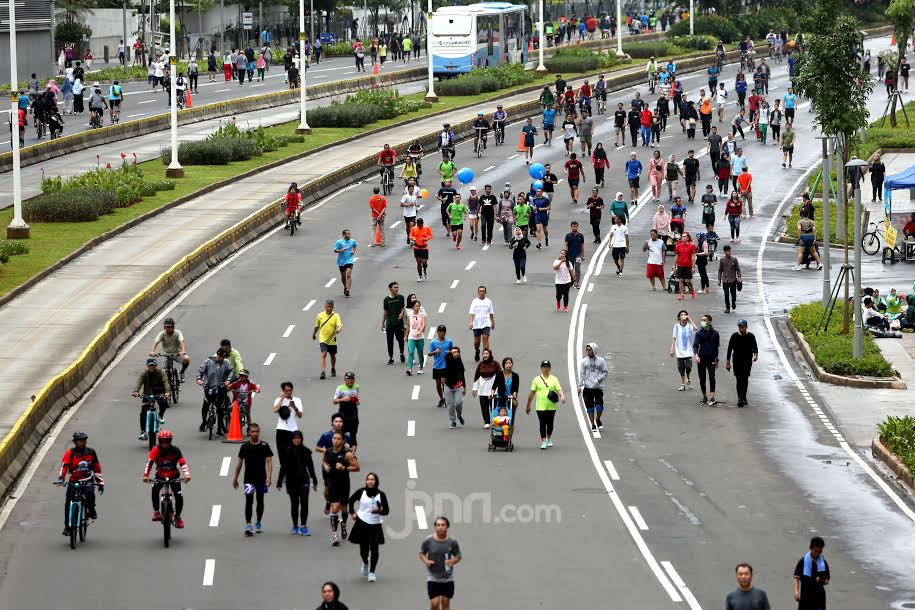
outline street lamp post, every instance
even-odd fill
[[[14,211],[12,220],[7,229],[7,239],[24,239],[30,237],[30,226],[22,219],[22,204],[19,143],[18,130],[18,84],[17,61],[16,34],[15,0],[9,0],[9,32],[10,52],[9,56],[11,84],[10,90],[11,94],[11,125],[16,125],[11,134],[13,165],[12,169],[13,177],[13,203]]]
[[[538,57],[539,61],[535,72],[542,73],[546,73],[546,68],[544,64],[544,47],[546,39],[544,29],[544,0],[539,0],[539,22],[538,26],[539,30],[539,41],[538,48],[539,52]]]
[[[831,203],[830,199],[831,193],[831,159],[833,143],[831,136],[817,136],[822,142],[822,172],[823,204],[823,226],[821,238],[823,242],[823,252],[821,257],[823,268],[823,304],[824,310],[830,306],[832,288],[830,276],[831,267],[830,250],[831,232],[830,234]]]
[[[432,27],[433,9],[432,0],[428,0],[428,7],[426,23],[427,52],[428,70],[428,90],[424,100],[428,102],[437,102],[438,98],[434,91],[433,63],[432,42]]]
[[[171,161],[166,170],[166,176],[172,178],[184,178],[184,170],[179,162],[178,155],[177,114],[177,91],[176,87],[177,73],[176,37],[175,20],[175,0],[169,0],[169,28],[170,40],[169,44],[170,86],[169,94],[170,102]]]
[[[300,123],[295,133],[307,135],[311,133],[311,128],[308,126],[306,116],[306,80],[307,66],[305,56],[305,30],[304,7],[304,0],[299,0],[299,65],[300,87]]]
[[[689,21],[689,26],[690,36],[694,35],[694,0],[690,0]]]
[[[622,29],[623,25],[622,18],[622,8],[621,4],[622,0],[616,0],[617,30],[617,47],[616,54],[618,58],[624,56],[622,48]]]
[[[220,0],[220,53],[223,58],[226,56],[227,49],[226,49],[224,41],[225,31],[224,8],[224,0]]]
[[[127,0],[123,0],[122,7],[122,31],[123,39],[122,43],[123,47],[123,67],[125,74],[125,76],[128,71],[127,56],[129,47],[127,33]]]
[[[862,167],[870,167],[866,161],[853,157],[844,167],[853,170],[856,179],[854,183],[854,207],[853,211],[854,255],[853,263],[854,273],[854,319],[853,342],[853,358],[863,358],[863,313],[861,307],[861,196],[861,180],[860,171]]]
[[[314,15],[313,0],[310,0],[310,13],[309,17],[310,37],[311,44],[313,47],[315,38],[314,27]],[[302,31],[304,31],[304,27],[302,27]]]

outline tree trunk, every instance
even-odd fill
[[[900,67],[903,61],[907,51],[907,32],[903,32],[901,36],[897,34],[896,40],[897,44],[897,60],[895,68],[896,82],[896,90],[899,90],[900,71]],[[893,128],[897,127],[896,109],[898,96],[893,96],[891,103],[890,114],[890,123]]]

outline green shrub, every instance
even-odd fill
[[[495,76],[488,74],[471,73],[452,79],[447,79],[436,85],[436,93],[443,96],[464,96],[477,95],[481,93],[492,92],[499,90],[499,81]]]
[[[544,60],[544,65],[550,73],[559,73],[563,74],[580,73],[596,70],[600,66],[600,61],[596,53],[589,56],[578,56],[559,54]]]
[[[742,36],[750,36],[751,38],[764,41],[767,34],[771,31],[777,33],[783,30],[790,32],[795,32],[799,29],[797,16],[793,10],[775,9],[770,8],[759,11],[753,11],[732,19]]]
[[[682,48],[692,50],[710,50],[715,48],[718,42],[712,37],[705,35],[688,36],[680,36],[672,38],[671,42],[675,45]]]
[[[377,107],[367,104],[342,104],[335,102],[328,106],[320,107],[310,111],[308,115],[308,121],[311,127],[360,127],[381,119],[381,112]]]
[[[911,473],[915,474],[915,419],[911,416],[898,417],[888,416],[886,420],[877,425],[879,436],[883,439],[890,451],[899,457]]]
[[[174,180],[167,179],[163,180],[148,182],[158,191],[170,191],[174,190],[176,186],[176,182]]]
[[[624,44],[623,51],[632,58],[640,59],[644,59],[652,57],[659,57],[679,54],[685,51],[678,47],[671,42],[663,40],[657,40]]]
[[[379,110],[381,119],[389,119],[416,111],[422,108],[430,107],[431,105],[421,100],[415,100],[402,97],[397,89],[388,87],[361,90],[348,96],[345,101],[346,104],[362,104],[374,106]]]
[[[694,19],[694,33],[697,35],[712,35],[716,40],[720,40],[726,43],[737,42],[740,38],[740,31],[731,19],[718,16],[699,16]],[[670,37],[685,36],[689,34],[689,20],[680,20],[668,29],[667,34]]]
[[[322,55],[328,57],[343,57],[352,56],[354,53],[352,44],[349,42],[337,42],[330,44],[322,44]],[[280,61],[282,61],[282,57],[281,55]]]
[[[144,184],[141,191],[142,197],[152,197],[158,192],[156,188],[153,184]]]
[[[531,72],[527,71],[522,64],[505,64],[498,66],[475,68],[471,71],[471,75],[491,76],[496,78],[499,84],[500,89],[523,85],[533,82],[534,76]]]
[[[292,143],[304,143],[305,139],[305,135],[287,135],[283,137],[287,144]]]
[[[853,338],[851,332],[847,335],[841,334],[843,319],[843,310],[841,301],[832,312],[827,331],[816,332],[823,313],[822,302],[813,302],[794,307],[789,313],[790,318],[796,329],[803,334],[812,351],[817,364],[827,372],[838,375],[859,375],[883,377],[890,377],[894,375],[893,367],[883,356],[871,335],[864,336],[864,354],[862,358],[852,358]]]
[[[28,222],[90,222],[95,220],[100,216],[110,213],[117,207],[117,200],[114,192],[88,189],[77,189],[50,193],[44,193],[23,202],[23,217]]]
[[[125,161],[120,168],[115,169],[109,166],[71,177],[65,180],[59,176],[43,179],[41,185],[43,193],[67,192],[73,190],[109,191],[115,194],[117,201],[118,207],[125,207],[141,200],[144,183],[141,170],[135,165],[128,165]]]
[[[12,256],[25,254],[29,252],[29,250],[25,242],[17,240],[0,240],[0,256],[4,256],[8,257]]]

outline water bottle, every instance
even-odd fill
[[[451,576],[453,567],[446,562],[450,559],[450,554],[445,552],[443,564],[444,568],[444,574],[447,576]]]

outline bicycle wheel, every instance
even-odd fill
[[[75,501],[70,504],[69,532],[70,534],[70,548],[75,550],[79,526],[78,521],[78,517],[80,509],[80,503]]]
[[[85,506],[81,505],[80,517],[79,536],[79,541],[84,542],[86,538],[88,527],[87,511]]]
[[[297,225],[294,213],[288,216],[288,221],[290,232],[290,236],[293,236],[295,232]]]
[[[161,513],[163,529],[163,537],[164,547],[167,548],[170,546],[170,531],[172,519],[172,508],[170,496],[165,496],[161,503]]]
[[[880,242],[876,231],[872,231],[865,234],[862,238],[861,246],[864,252],[869,255],[874,255],[880,250]]]
[[[208,413],[207,425],[209,441],[213,439],[213,430],[216,420],[216,415],[214,411],[212,403],[211,403],[209,412]]]
[[[169,369],[169,380],[171,388],[171,393],[172,401],[173,405],[177,405],[179,398],[179,378],[177,372],[173,365]]]

